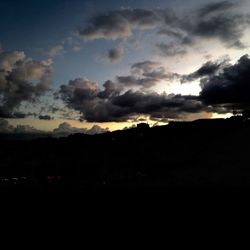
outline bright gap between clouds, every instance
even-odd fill
[[[181,84],[181,83],[177,81],[173,83],[169,83],[169,84],[166,88],[166,82],[162,81],[156,88],[156,91],[161,93],[165,91],[168,94],[172,94],[179,95],[177,94],[184,95],[190,95],[199,96],[199,95],[201,91],[200,82],[201,81],[198,80],[188,83]],[[216,119],[223,118],[221,119],[226,119],[231,117],[234,115],[231,113],[221,114],[215,113],[213,113],[209,115],[209,118]],[[208,113],[202,115],[202,113],[200,118],[199,115],[197,117],[190,115],[190,120],[200,119],[204,115],[204,119],[208,114]]]
[[[219,119],[220,118],[225,119],[229,118],[233,116],[233,114],[231,113],[221,114],[216,113],[212,114],[212,117],[210,118],[215,119]]]
[[[163,81],[156,86],[155,90],[160,93],[164,92],[164,91],[168,94],[172,94],[179,95],[177,94],[184,95],[191,95],[198,96],[201,91],[200,83],[199,80],[188,83],[182,84],[178,81],[173,82],[171,83],[167,83],[164,81]]]

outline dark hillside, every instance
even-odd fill
[[[7,140],[2,137],[0,144],[0,155],[1,159],[0,166],[0,187],[49,188],[71,188],[78,189],[120,187],[128,188],[143,187],[185,188],[190,187],[250,187],[250,166],[249,162],[250,148],[250,122],[241,118],[232,118],[225,120],[200,120],[192,122],[172,122],[168,126],[149,128],[145,125],[138,126],[138,128],[92,136],[77,134],[64,138],[45,138],[30,140]]]

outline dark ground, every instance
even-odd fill
[[[239,117],[235,117],[227,120],[201,120],[183,123],[172,123],[168,126],[149,128],[144,124],[134,129],[92,136],[78,134],[63,138],[45,138],[30,140],[9,140],[8,136],[1,136],[0,145],[0,190],[12,189],[25,190],[72,190],[83,191],[96,189],[123,188],[128,189],[133,188],[144,189],[161,188],[159,189],[208,188],[233,188],[250,187],[250,166],[249,162],[250,150],[250,121]]]

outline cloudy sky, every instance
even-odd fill
[[[228,117],[233,111],[242,112],[249,109],[250,77],[249,41],[250,35],[249,27],[250,21],[250,2],[246,0],[217,1],[195,0],[112,0],[108,1],[94,0],[90,1],[78,0],[46,0],[42,1],[24,0],[0,0],[0,132],[35,131],[82,131],[91,133],[124,128],[140,122],[148,122],[152,124],[165,124],[171,120],[190,120],[201,118]]]

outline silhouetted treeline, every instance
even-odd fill
[[[167,126],[148,128],[145,124],[133,129],[92,136],[80,134],[72,135],[66,138],[44,138],[32,140],[0,140],[0,187],[55,188],[73,188],[77,189],[119,187],[174,187],[243,187],[250,186],[250,166],[249,162],[250,148],[250,121],[241,117],[234,117],[230,119],[200,120],[192,122],[172,122]]]

